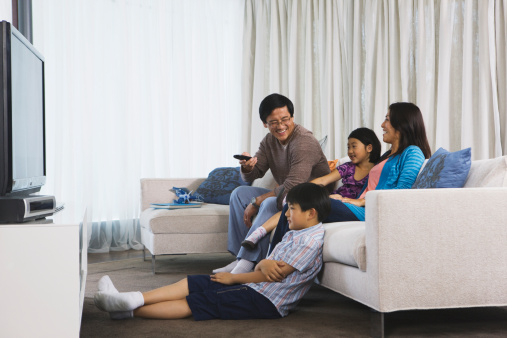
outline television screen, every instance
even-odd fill
[[[0,53],[2,90],[1,94],[1,109],[0,116],[3,135],[1,136],[0,163],[2,170],[0,174],[0,195],[5,195],[11,193],[29,193],[38,191],[45,182],[45,162],[44,89],[44,60],[42,56],[10,23],[3,21],[1,25],[1,44],[2,48]]]
[[[11,53],[13,57],[11,61],[12,97],[12,137],[13,169],[14,190],[28,188],[30,184],[37,184],[37,182],[30,182],[25,179],[44,176],[44,156],[43,109],[44,105],[43,92],[43,65],[42,60],[29,49],[19,38],[14,35],[11,41]]]

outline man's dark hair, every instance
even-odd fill
[[[331,205],[328,191],[325,187],[312,183],[302,183],[292,188],[287,195],[286,202],[293,204],[298,204],[303,212],[313,208],[317,211],[319,222],[322,222],[330,213],[331,209]]]
[[[272,113],[274,109],[284,107],[286,106],[292,118],[294,114],[294,108],[293,104],[290,99],[280,94],[275,93],[269,95],[262,100],[259,107],[259,112],[260,118],[263,123],[267,123],[267,117]]]
[[[374,131],[368,128],[362,127],[354,130],[349,134],[348,139],[353,138],[357,139],[361,142],[366,146],[370,144],[372,145],[372,150],[369,158],[369,162],[376,164],[380,157],[381,153],[381,144],[377,136]]]

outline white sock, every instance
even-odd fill
[[[230,272],[235,268],[238,263],[238,260],[236,260],[230,263],[226,266],[218,269],[213,270],[213,273],[226,272]]]
[[[265,229],[261,226],[252,232],[245,240],[252,242],[254,244],[258,243],[259,240],[264,237],[267,233]]]
[[[94,299],[95,305],[100,309],[104,311],[110,312],[125,311],[130,311],[144,305],[144,299],[142,293],[138,291],[136,292],[113,293],[111,292],[100,292],[95,294]]]
[[[116,312],[110,312],[109,314],[111,319],[115,320],[119,320],[123,319],[132,318],[134,317],[133,312],[134,311],[118,311]]]
[[[240,259],[238,263],[235,268],[230,272],[233,274],[237,274],[250,272],[253,270],[254,266],[254,262],[249,261],[244,259]]]
[[[118,291],[114,286],[109,276],[108,275],[102,276],[98,282],[98,291],[104,292],[117,293],[118,293]]]

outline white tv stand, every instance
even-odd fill
[[[2,267],[2,276],[0,280],[0,337],[78,337],[79,335],[87,270],[87,222],[83,221],[83,227],[78,224],[57,224],[48,220],[16,224],[0,224],[0,267]]]

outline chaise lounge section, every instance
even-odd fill
[[[165,203],[172,202],[177,196],[170,190],[174,187],[185,187],[192,191],[196,191],[199,186],[204,182],[206,178],[175,179],[145,178],[141,180],[141,214],[140,218],[141,232],[141,241],[146,249],[151,253],[152,270],[155,274],[155,263],[157,255],[198,253],[218,253],[227,252],[228,221],[229,213],[229,205],[225,205],[210,203],[204,203],[201,208],[177,209],[173,210],[157,209],[150,208],[150,203]],[[253,181],[252,186],[273,189],[276,184],[270,171],[268,171],[263,178]]]

